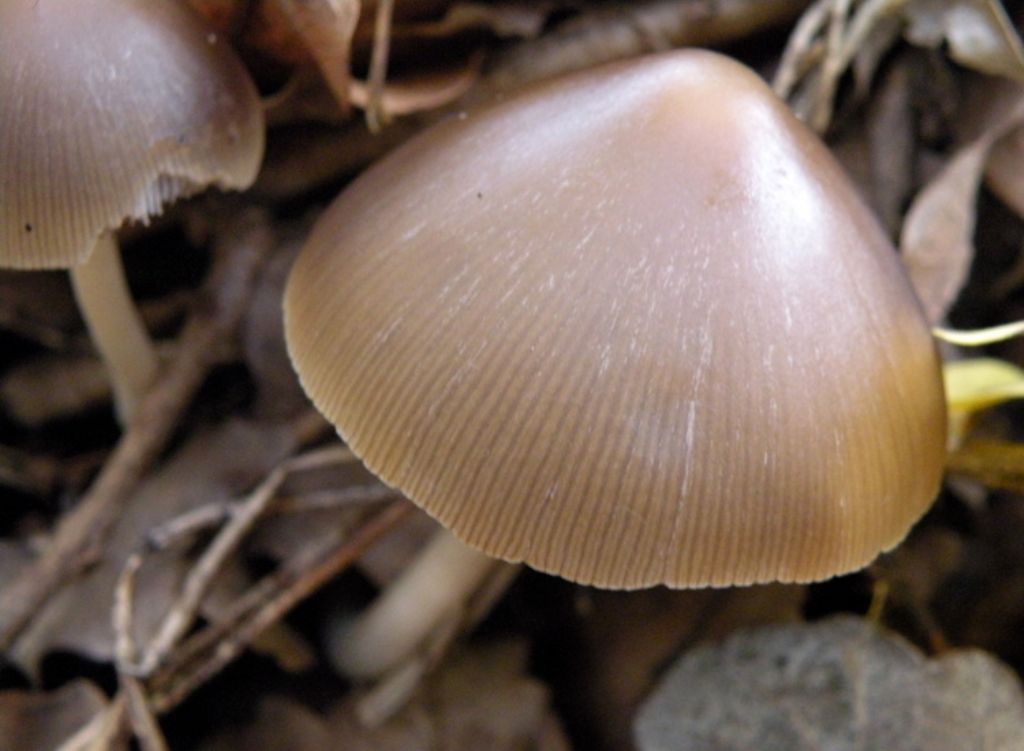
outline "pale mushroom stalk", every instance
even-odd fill
[[[20,103],[0,109],[0,267],[25,270],[70,269],[82,313],[111,375],[119,417],[126,422],[157,373],[158,361],[127,291],[113,234],[126,223],[147,223],[173,202],[215,186],[226,191],[251,186],[261,163],[264,146],[264,118],[258,92],[245,67],[225,40],[212,33],[196,13],[178,0],[78,0],[72,3],[0,2],[0,60],[18,62],[0,66],[0,101]]]
[[[95,346],[106,366],[112,383],[115,407],[120,420],[124,425],[130,421],[141,399],[155,379],[159,365],[158,355],[131,296],[125,277],[118,246],[113,234],[108,231],[101,234],[92,252],[85,262],[71,268],[70,273],[75,296]]]
[[[415,652],[432,632],[464,607],[467,600],[496,566],[504,564],[466,545],[442,528],[436,533],[416,559],[403,572],[350,626],[334,634],[329,647],[331,661],[340,672],[354,679],[373,679],[398,666]]]

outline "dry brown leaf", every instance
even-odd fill
[[[950,56],[960,64],[986,74],[1005,76],[1020,81],[1024,81],[1024,47],[999,0],[911,0],[903,11],[907,26],[904,35],[912,44],[936,49],[944,40],[948,45]]]
[[[255,32],[257,46],[274,52],[275,56],[290,63],[300,65],[312,57],[343,112],[349,101],[366,110],[370,97],[367,84],[352,79],[349,72],[352,47],[360,6],[359,0],[319,0],[313,3],[290,0],[262,4],[260,23]],[[486,30],[497,35],[526,37],[539,32],[550,9],[548,3],[538,7],[511,5],[487,6],[468,3],[452,7],[439,19],[414,19],[393,29],[391,36],[406,39],[410,44],[452,38],[468,30]],[[432,59],[405,68],[424,72],[394,76],[383,92],[383,113],[387,116],[403,115],[441,107],[463,95],[477,79],[482,58],[478,54],[440,66]],[[275,112],[311,96],[302,86],[293,88],[273,101]],[[321,114],[318,119],[335,119],[335,112]],[[363,15],[363,19],[372,18],[372,11]]]
[[[884,15],[877,20],[858,45],[852,64],[852,70],[857,96],[862,99],[867,98],[876,73],[885,57],[901,37],[902,23],[897,16]]]
[[[292,428],[234,420],[198,434],[142,485],[125,508],[103,552],[102,560],[85,575],[61,589],[37,616],[12,650],[11,657],[29,673],[34,673],[39,660],[50,651],[59,649],[75,652],[100,661],[110,660],[114,652],[111,610],[115,585],[127,556],[138,549],[151,529],[201,505],[230,501],[264,477],[276,464],[295,451],[297,439]],[[144,645],[163,615],[189,565],[188,550],[173,549],[152,558],[142,570],[136,583],[136,640]]]
[[[59,748],[87,726],[106,708],[108,702],[102,692],[92,684],[84,680],[77,680],[49,693],[21,691],[0,692],[0,751],[51,751]]]
[[[641,711],[635,727],[640,751],[749,751],[789,751],[883,749],[887,751],[960,751],[982,747],[988,751],[1018,751],[1024,747],[1024,696],[1018,679],[1007,667],[984,652],[969,650],[948,653],[940,659],[928,659],[900,637],[883,633],[867,621],[846,617],[813,624],[772,627],[735,635],[721,644],[692,650],[677,662]]]
[[[1024,154],[1024,129],[1017,129],[998,141],[992,149],[986,170],[986,184],[1003,202],[1017,213],[1019,217],[1024,217]]]
[[[288,699],[270,697],[261,702],[254,721],[225,732],[202,747],[204,751],[222,751],[245,748],[291,751],[319,751],[330,748],[342,748],[348,751],[465,751],[472,748],[493,751],[568,751],[568,745],[550,709],[547,688],[525,674],[526,650],[521,642],[507,642],[468,648],[454,657],[424,684],[408,707],[379,728],[363,728],[346,702],[321,715]]]
[[[824,132],[830,123],[839,81],[853,65],[857,94],[864,97],[880,60],[897,40],[900,30],[911,44],[934,49],[946,42],[951,57],[962,65],[984,73],[1024,80],[1024,46],[998,0],[818,0],[805,14],[791,36],[774,82],[777,93],[790,101],[796,113],[818,132]]]
[[[883,77],[879,88],[868,109],[866,126],[870,147],[871,198],[873,204],[887,229],[893,234],[897,231],[902,220],[902,209],[911,190],[914,171],[915,137],[915,126],[912,109],[911,76],[907,59],[902,59],[892,66]]]
[[[965,283],[974,257],[973,237],[976,217],[975,204],[980,183],[994,145],[1002,138],[1024,123],[1024,90],[1015,86],[1011,94],[997,103],[991,102],[986,113],[975,117],[972,127],[976,135],[954,155],[939,173],[915,198],[906,216],[900,240],[901,251],[915,288],[923,303],[930,321],[937,323],[943,319]]]
[[[278,0],[263,6],[277,9],[284,14],[314,60],[340,107],[344,109],[348,104],[352,39],[360,13],[360,0]]]
[[[966,282],[974,255],[975,201],[986,159],[994,137],[985,137],[960,150],[936,177],[915,198],[907,214],[901,234],[900,243],[903,260],[930,322],[937,323],[943,319]]]
[[[1017,213],[1019,217],[1024,217],[1024,128],[1012,128],[1024,119],[1024,88],[1020,84],[1002,79],[986,79],[971,82],[968,98],[963,108],[967,115],[964,127],[968,134],[973,135],[1005,119],[1010,123],[1005,135],[993,144],[985,171],[986,185],[999,199]]]

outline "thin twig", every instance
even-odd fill
[[[144,672],[149,672],[158,665],[193,623],[202,601],[228,556],[234,551],[245,535],[257,521],[273,498],[285,475],[285,471],[279,467],[242,504],[233,506],[230,521],[225,525],[190,571],[180,595],[168,611],[157,632],[147,647],[140,669]]]
[[[141,684],[137,678],[129,675],[121,674],[119,678],[120,691],[125,698],[127,713],[134,734],[142,751],[167,751],[168,746]]]
[[[791,35],[780,64],[773,86],[777,95],[784,99],[792,99],[797,92],[805,107],[796,106],[798,116],[805,117],[812,128],[822,133],[830,123],[834,107],[834,99],[839,81],[849,68],[857,54],[880,22],[902,11],[908,0],[866,0],[858,4],[855,12],[851,15],[854,0],[818,0],[802,17]]]
[[[221,614],[217,622],[189,640],[185,646],[175,652],[174,659],[180,663],[188,661],[211,647],[217,640],[224,638],[266,600],[273,596],[277,582],[273,577],[268,577],[252,587]],[[357,502],[376,503],[395,498],[398,494],[394,490],[382,485],[349,489],[332,494],[324,493],[311,494],[312,504],[303,503],[305,496],[280,499],[284,507],[276,510],[286,513],[294,513],[305,510],[320,510],[327,507],[336,508],[340,505],[352,505]],[[194,533],[220,522],[231,515],[231,505],[220,503],[203,507],[201,515],[185,514],[186,523],[166,532],[160,532],[156,539],[158,543],[172,544],[183,538],[188,532]],[[319,558],[319,553],[306,551],[305,556],[300,559],[308,564]],[[290,566],[293,570],[301,570],[303,565],[292,562]],[[326,506],[328,498],[322,496],[332,496],[329,500],[338,501],[336,505]],[[132,577],[133,573],[126,564],[125,575]],[[359,497],[347,494],[347,490],[353,490]],[[155,549],[164,549],[158,545]]]
[[[361,527],[351,538],[322,550],[313,551],[283,565],[278,571],[262,580],[251,591],[260,595],[254,603],[251,594],[243,595],[238,604],[245,607],[233,607],[235,629],[225,633],[214,624],[182,644],[180,648],[152,678],[152,705],[158,713],[169,711],[183,700],[197,687],[214,676],[241,653],[268,627],[279,620],[296,605],[353,562],[411,512],[414,507],[407,501],[395,501]],[[198,642],[204,646],[202,650],[195,649]]]
[[[232,516],[237,502],[232,500],[216,502],[195,508],[151,529],[146,532],[145,541],[146,547],[154,551],[162,551],[184,540],[191,540],[196,534],[219,526]]]
[[[788,99],[796,86],[806,73],[805,61],[809,52],[814,46],[829,16],[832,0],[817,0],[802,16],[791,33],[779,64],[773,84],[774,91],[780,99]]]
[[[367,126],[371,132],[379,132],[387,123],[387,114],[384,110],[383,99],[390,53],[390,38],[394,4],[394,0],[379,0],[375,17],[374,36],[368,79],[369,96],[365,112]]]
[[[823,133],[831,122],[836,92],[840,79],[848,66],[848,61],[844,60],[845,38],[849,13],[852,0],[832,0],[829,21],[826,33],[826,53],[821,65],[821,72],[817,82],[817,88],[814,106],[809,119],[809,124],[816,132]]]
[[[353,486],[335,490],[316,491],[293,496],[286,496],[278,499],[271,510],[272,513],[283,514],[291,514],[338,509],[351,506],[375,503],[395,498],[400,495],[397,491],[381,483]]]
[[[125,697],[120,692],[109,705],[58,747],[57,751],[108,751],[126,746],[128,741],[127,712]]]
[[[397,491],[379,482],[367,485],[351,486],[336,490],[319,490],[292,496],[278,496],[265,511],[265,516],[306,513],[312,511],[332,510],[358,505],[366,505],[392,499],[399,495]],[[236,501],[210,503],[187,512],[147,532],[145,545],[155,551],[161,551],[181,542],[192,539],[196,534],[219,526],[239,512],[236,507],[241,505]]]
[[[243,503],[233,505],[230,520],[207,548],[188,575],[179,597],[171,607],[147,648],[140,669],[147,674],[161,663],[194,622],[203,598],[209,590],[227,558],[237,547],[245,536],[263,514],[284,482],[293,473],[350,462],[352,453],[344,446],[331,446],[289,459],[274,469]]]
[[[193,315],[181,337],[178,356],[143,401],[136,418],[132,421],[101,471],[76,508],[62,518],[47,550],[0,594],[0,649],[8,649],[36,612],[59,586],[77,574],[94,558],[122,506],[167,441],[225,341],[232,336],[245,310],[258,269],[274,243],[263,213],[252,210],[231,222],[220,235],[221,252],[205,291],[206,304]]]
[[[133,616],[134,608],[135,580],[143,561],[142,554],[134,553],[126,560],[114,591],[114,599],[112,611],[112,625],[115,636],[115,662],[120,672],[133,672],[138,659],[138,648],[134,638]]]
[[[166,751],[166,742],[150,707],[143,687],[137,676],[138,649],[134,636],[133,614],[136,576],[143,562],[142,554],[134,553],[127,558],[115,588],[112,615],[112,624],[115,635],[115,664],[118,674],[119,696],[127,710],[120,717],[121,722],[128,722],[143,751]]]

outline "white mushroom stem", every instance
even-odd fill
[[[410,657],[433,631],[465,606],[468,600],[499,561],[467,546],[446,530],[440,529],[417,558],[358,619],[335,636],[328,648],[332,662],[339,671],[352,678],[366,680],[381,676]]]
[[[128,289],[118,246],[111,232],[106,232],[101,235],[86,262],[72,268],[70,273],[76,299],[95,346],[106,366],[112,383],[116,411],[122,425],[129,422],[143,396],[155,379],[159,364],[158,356]]]

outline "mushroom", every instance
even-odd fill
[[[0,266],[18,269],[70,268],[75,293],[92,337],[111,374],[119,413],[126,420],[157,372],[157,355],[129,295],[113,231],[127,220],[144,222],[161,212],[165,204],[213,185],[233,189],[246,188],[255,178],[265,145],[262,109],[254,86],[236,55],[180,2],[127,0],[0,0],[0,151]]]
[[[858,569],[901,540],[937,494],[944,462],[945,409],[939,359],[921,308],[888,239],[828,150],[749,69],[714,52],[676,51],[573,74],[448,121],[409,142],[361,176],[324,212],[293,269],[284,300],[289,354],[308,394],[370,470],[401,491],[474,549],[578,582],[611,588],[720,586],[819,580]]]

